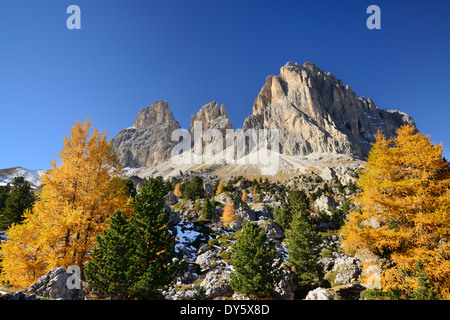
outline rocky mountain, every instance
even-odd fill
[[[195,150],[199,153],[202,153],[204,149],[208,148],[209,146],[214,147],[215,143],[222,143],[222,149],[226,147],[225,143],[225,139],[221,139],[226,135],[226,129],[233,129],[233,127],[226,112],[224,104],[219,108],[218,102],[214,101],[203,106],[196,115],[191,115],[191,122],[189,131],[191,135],[191,139],[192,147],[194,147],[195,137],[194,132],[197,124],[199,126],[197,131],[202,134],[200,138],[201,140],[201,146],[200,150]],[[216,137],[214,134],[214,130],[221,133],[220,137]]]
[[[173,114],[167,102],[162,100],[154,102],[151,106],[142,109],[134,120],[133,126],[122,130],[111,140],[111,145],[123,167],[148,167],[164,161],[170,158],[173,145],[171,138],[172,132],[177,129],[181,128],[179,124],[174,118]]]
[[[190,132],[193,134],[194,125],[195,121],[202,121],[202,126],[203,132],[209,129],[218,129],[223,132],[224,137],[226,129],[233,129],[232,123],[231,124],[224,105],[221,105],[220,110],[217,102],[213,101],[203,106],[196,115],[192,115],[191,118]]]
[[[289,62],[280,69],[280,75],[267,77],[266,81],[254,103],[253,112],[244,122],[243,129],[250,129],[271,128],[280,130],[280,153],[287,155],[304,155],[316,153],[348,154],[362,159],[366,157],[374,140],[374,135],[380,128],[387,137],[393,136],[397,128],[406,124],[415,125],[411,117],[399,111],[383,110],[378,109],[370,98],[358,97],[348,85],[344,87],[343,82],[330,73],[326,73],[309,61],[302,65]]]
[[[269,152],[280,160],[276,165],[285,172],[277,177],[281,178],[302,172],[326,169],[330,163],[335,165],[341,161],[345,166],[356,161],[363,161],[367,156],[374,139],[374,135],[379,129],[388,137],[395,135],[396,129],[405,124],[416,125],[411,117],[404,113],[398,111],[378,109],[372,100],[357,96],[348,85],[344,86],[333,74],[325,72],[310,62],[300,64],[289,62],[280,69],[280,75],[270,75],[254,102],[252,114],[245,119],[242,128],[237,134],[241,136],[252,129],[257,132],[261,129],[279,129],[278,150],[268,145]],[[141,168],[140,172],[148,175],[153,173],[168,176],[183,170],[212,170],[215,174],[224,176],[247,173],[258,176],[265,174],[258,171],[258,167],[246,165],[246,161],[219,163],[233,146],[205,162],[185,163],[182,158],[171,159],[172,148],[179,142],[171,141],[172,132],[180,127],[166,101],[158,101],[149,107],[142,109],[136,118],[132,127],[122,130],[112,140],[112,145],[123,167],[130,171],[134,168]],[[224,138],[227,129],[233,129],[224,106],[214,101],[203,106],[196,115],[191,115],[191,125],[188,132],[191,136],[191,147],[195,142],[194,132],[196,120],[201,122],[201,131],[204,135],[210,129],[218,129]],[[216,137],[203,137],[202,150],[194,150],[194,154],[201,154]],[[345,171],[338,168],[333,168],[334,172]]]
[[[0,171],[0,186],[5,185],[12,182],[15,177],[24,177],[25,180],[29,182],[32,187],[36,187],[40,186],[40,178],[45,172],[45,170],[36,170],[28,169],[21,167],[12,167],[14,168],[2,169]]]

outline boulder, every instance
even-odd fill
[[[282,273],[282,277],[280,281],[276,286],[274,292],[277,299],[282,300],[293,300],[294,298],[294,292],[296,288],[296,287],[294,283],[294,276],[292,272],[283,269]]]
[[[306,295],[305,300],[334,300],[338,298],[338,296],[335,291],[331,289],[323,288],[320,287],[308,292],[307,297]]]
[[[275,223],[273,219],[267,219],[266,217],[262,216],[261,216],[259,220],[256,223],[265,230],[266,234],[269,239],[283,239],[284,237],[284,233],[282,229]]]
[[[215,261],[219,258],[217,256],[212,249],[207,251],[197,256],[196,261],[196,262],[203,270],[206,269],[210,269]]]
[[[24,300],[28,301],[35,300],[42,300],[44,297],[36,295],[37,294],[29,294],[25,293],[22,291],[18,291],[9,297],[9,300]]]
[[[201,282],[200,287],[203,287],[205,289],[206,297],[210,299],[215,298],[224,297],[228,297],[232,296],[234,291],[231,286],[229,282],[230,282],[230,271],[226,270],[223,266],[219,266],[207,273],[203,281]]]
[[[331,214],[331,211],[333,207],[337,207],[339,205],[334,199],[334,198],[326,196],[327,195],[322,194],[319,198],[316,199],[313,206],[317,207],[316,208],[326,212],[326,213]]]
[[[29,286],[28,293],[34,293],[41,296],[53,299],[68,300],[83,300],[85,295],[81,288],[73,288],[72,281],[77,275],[73,273],[68,271],[63,267],[59,267],[49,271],[44,275],[39,278],[36,282]]]
[[[332,271],[337,272],[334,281],[335,284],[348,284],[357,281],[360,277],[362,273],[362,269],[360,260],[352,257],[345,257],[341,258],[336,258]]]
[[[177,203],[178,201],[178,197],[173,193],[175,192],[171,191],[165,196],[165,200],[166,204],[171,205],[173,205]]]

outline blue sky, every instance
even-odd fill
[[[188,128],[191,114],[195,114],[201,106],[213,100],[225,105],[234,127],[241,127],[244,120],[252,111],[253,102],[269,74],[279,74],[279,68],[289,61],[301,63],[311,61],[327,72],[332,72],[360,96],[371,97],[379,109],[395,109],[411,114],[422,133],[430,134],[433,142],[442,142],[447,151],[450,145],[449,123],[450,117],[450,0],[417,1],[345,0],[289,1],[211,0],[207,1],[81,0],[0,0],[0,168],[19,166],[35,169],[46,169],[62,147],[63,136],[67,134],[76,119],[91,118],[95,127],[108,131],[110,139],[123,128],[131,126],[135,117],[141,109],[160,99],[168,100],[176,118],[184,128]],[[371,3],[381,7],[381,30],[366,29],[366,9]],[[66,9],[73,3],[81,8],[81,30],[68,30]]]

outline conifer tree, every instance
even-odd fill
[[[26,210],[31,210],[34,203],[35,199],[34,193],[29,184],[23,177],[17,177],[13,179],[12,184],[5,200],[3,209],[0,209],[0,230],[5,230],[9,228],[13,223],[21,223],[24,218],[24,214]]]
[[[156,179],[150,178],[146,185],[141,188],[140,193],[133,200],[132,205],[134,213],[130,219],[130,224],[133,231],[133,237],[132,241],[135,247],[132,262],[129,269],[133,284],[130,288],[130,292],[133,296],[141,298],[147,298],[153,294],[155,290],[165,286],[173,281],[179,270],[179,264],[174,262],[174,258],[179,258],[175,251],[176,237],[176,230],[170,231],[167,224],[169,217],[169,212],[166,210],[164,197],[165,193],[162,183]]]
[[[203,179],[198,176],[194,176],[191,181],[186,182],[182,184],[181,188],[183,196],[188,199],[195,200],[200,199],[205,197],[205,192],[203,184]]]
[[[289,207],[287,203],[283,202],[280,206],[276,207],[274,211],[274,217],[275,221],[283,230],[287,230],[290,226],[290,224],[292,220],[292,215]]]
[[[102,237],[97,237],[97,244],[92,254],[92,258],[86,269],[86,276],[89,282],[95,289],[104,294],[125,298],[131,297],[140,298],[149,298],[158,289],[170,284],[175,278],[178,273],[180,265],[173,260],[179,258],[175,251],[176,235],[175,230],[170,231],[167,225],[168,213],[164,204],[164,198],[165,192],[164,183],[161,179],[150,178],[133,200],[132,205],[134,213],[129,220],[118,210],[111,220],[110,227],[104,233]]]
[[[281,279],[281,259],[276,258],[277,255],[274,242],[268,239],[264,229],[253,223],[246,223],[232,248],[232,260],[235,271],[231,276],[231,280],[230,284],[235,291],[245,294],[254,299],[257,298],[267,297],[272,293],[275,286]]]
[[[202,209],[202,218],[206,220],[211,220],[212,218],[212,206],[210,201],[209,198],[207,198],[204,203]]]
[[[408,288],[417,288],[419,284],[416,268],[416,261],[422,261],[422,270],[433,284],[436,295],[441,299],[450,299],[450,234],[450,166],[443,156],[443,145],[435,145],[425,136],[410,126],[404,126],[398,129],[396,138],[386,139],[380,132],[376,136],[376,141],[370,152],[365,168],[356,182],[362,193],[354,199],[360,210],[355,210],[349,214],[349,220],[342,229],[345,249],[349,254],[368,251],[379,257],[387,259],[390,263],[377,265],[381,270],[380,282],[383,292],[400,292],[400,298],[409,298]]]
[[[288,261],[289,265],[293,266],[298,277],[299,285],[308,285],[315,281],[320,280],[322,276],[322,268],[319,263],[320,253],[320,246],[321,238],[315,231],[315,225],[311,222],[307,213],[301,210],[293,210],[293,215],[290,227],[286,232],[286,238],[288,245],[288,253],[289,257]]]
[[[85,275],[89,285],[101,294],[117,298],[128,298],[131,296],[129,290],[133,283],[128,271],[133,260],[133,256],[135,248],[134,243],[131,241],[133,237],[131,229],[126,216],[123,215],[121,210],[117,210],[110,219],[109,228],[104,231],[102,236],[98,235],[96,240],[96,244],[91,255],[92,259],[89,261],[85,270]]]
[[[244,190],[242,196],[242,200],[245,204],[246,202],[247,204],[248,198],[246,191],[247,190]]]
[[[2,268],[2,278],[19,287],[28,286],[48,271],[60,266],[66,267],[76,265],[83,269],[95,242],[95,238],[107,228],[109,219],[116,209],[122,209],[127,216],[132,212],[127,204],[130,197],[124,179],[118,179],[113,182],[113,178],[118,176],[120,169],[117,165],[117,160],[104,133],[91,129],[91,122],[87,120],[82,123],[77,121],[70,132],[70,136],[64,138],[64,146],[59,155],[60,165],[55,160],[51,162],[51,169],[41,177],[42,189],[39,199],[35,203],[32,212],[26,212],[22,224],[14,224],[7,231],[9,239],[2,246],[1,251],[3,255]]]
[[[220,220],[221,220],[224,225],[226,225],[238,220],[237,216],[235,214],[234,206],[234,202],[230,200],[228,200],[224,208],[223,213]]]
[[[224,187],[224,183],[221,181],[220,181],[217,187],[216,191],[216,195],[220,195],[218,194],[222,193]]]

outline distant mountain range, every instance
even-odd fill
[[[15,177],[19,177],[21,176],[25,178],[25,180],[29,182],[32,187],[36,187],[40,186],[40,177],[44,174],[46,170],[36,170],[28,169],[21,167],[14,167],[12,168],[4,169],[0,169],[0,186],[5,185],[12,182]]]

